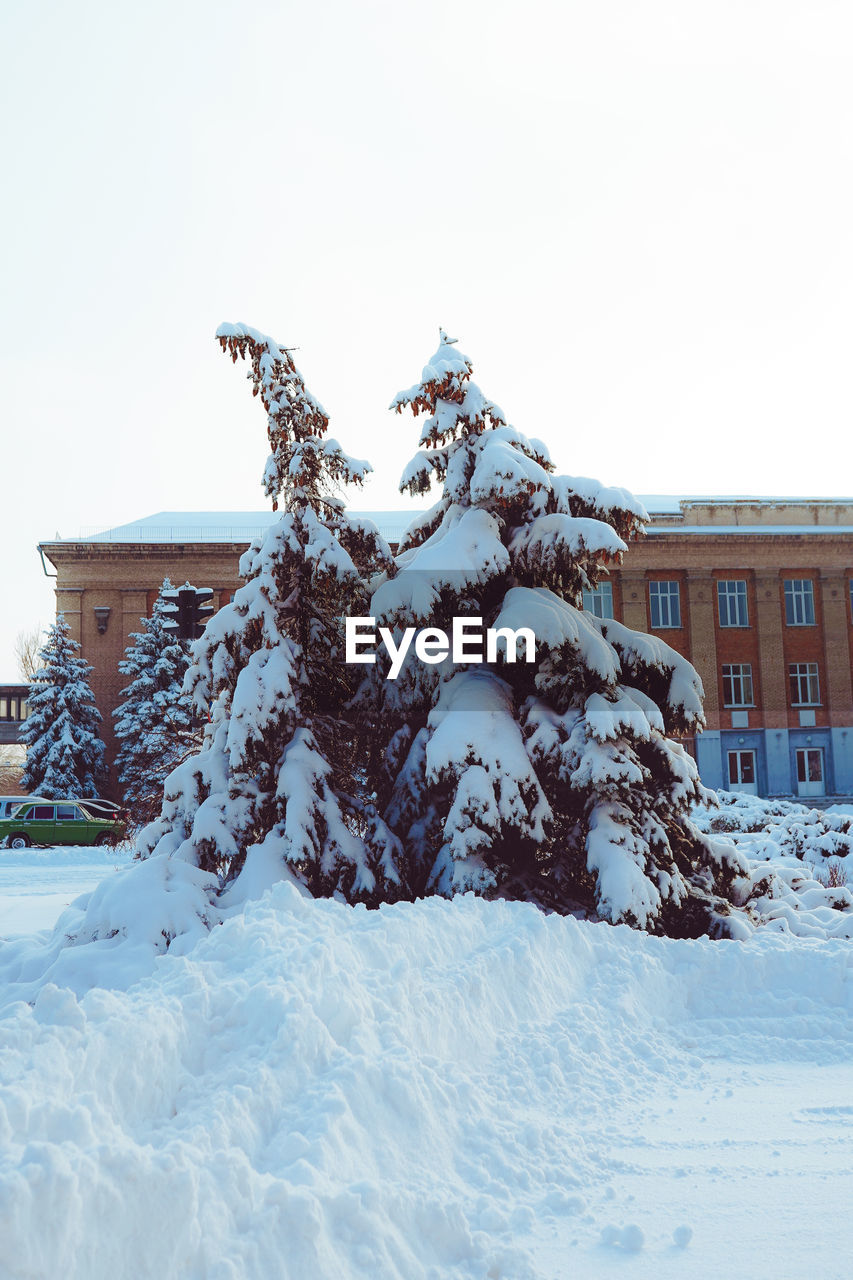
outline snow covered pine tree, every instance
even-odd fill
[[[290,879],[317,895],[372,902],[385,896],[396,875],[393,861],[394,841],[381,822],[363,813],[352,793],[353,735],[341,719],[355,678],[342,659],[342,616],[366,607],[361,571],[375,571],[391,563],[390,549],[370,522],[346,515],[335,489],[344,484],[361,485],[370,465],[347,456],[335,440],[327,437],[329,417],[307,389],[288,349],[246,326],[224,324],[216,333],[224,352],[250,361],[249,377],[266,410],[271,451],[262,483],[275,511],[282,502],[282,518],[241,557],[240,574],[246,581],[195,642],[185,686],[200,717],[210,717],[202,749],[178,767],[167,780],[161,816],[139,835],[138,851],[171,854],[223,877],[229,905],[253,897],[278,880]]]
[[[96,797],[105,781],[104,744],[99,735],[100,716],[88,680],[93,668],[77,655],[81,646],[71,638],[69,626],[61,612],[55,623],[47,628],[45,643],[39,651],[40,666],[33,675],[28,697],[29,713],[20,730],[20,738],[27,748],[26,762],[21,781],[27,792],[49,798]]]
[[[537,642],[535,662],[516,662],[516,643],[499,644],[497,660],[473,666],[448,660],[427,667],[410,654],[397,680],[387,680],[379,652],[361,694],[385,736],[373,761],[381,810],[405,848],[401,864],[411,894],[466,891],[527,898],[564,911],[581,905],[604,919],[678,936],[726,932],[727,891],[741,863],[733,849],[703,837],[688,820],[689,805],[703,793],[692,757],[666,734],[696,732],[703,723],[701,682],[691,664],[660,640],[582,610],[582,591],[595,585],[641,531],[646,512],[628,492],[589,479],[554,475],[545,445],[516,431],[471,379],[472,364],[442,331],[440,345],[416,385],[394,397],[392,409],[426,413],[419,452],[403,475],[400,489],[422,495],[435,480],[443,485],[442,499],[410,527],[398,548],[397,571],[374,590],[369,611],[380,626],[449,628],[453,616],[476,616],[491,628],[532,628]]]
[[[168,577],[163,583],[150,617],[141,619],[143,630],[130,635],[131,642],[118,669],[121,674],[131,678],[131,682],[121,693],[122,701],[113,713],[115,720],[115,734],[121,745],[116,760],[117,775],[129,810],[131,827],[138,827],[151,821],[159,813],[165,778],[200,742],[200,731],[194,728],[190,696],[182,692],[183,681],[189,664],[187,649],[166,627],[168,615],[162,592],[172,588]]]

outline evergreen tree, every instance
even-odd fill
[[[45,643],[39,651],[40,666],[33,675],[28,697],[29,715],[20,728],[20,738],[28,750],[21,782],[27,792],[49,798],[75,798],[97,796],[105,781],[104,744],[99,736],[100,716],[88,680],[93,668],[77,655],[81,646],[71,638],[69,626],[61,612],[55,623],[47,629]]]
[[[361,703],[371,706],[376,730],[371,771],[378,780],[380,810],[403,844],[402,866],[409,893],[466,891],[527,897],[563,910],[582,905],[608,920],[674,934],[725,932],[726,893],[737,866],[724,851],[690,825],[687,810],[702,793],[694,761],[671,735],[695,733],[703,723],[701,680],[689,663],[663,642],[582,610],[582,591],[595,585],[641,531],[646,512],[628,493],[585,478],[556,476],[545,446],[518,433],[471,379],[471,362],[442,331],[440,345],[416,385],[394,398],[392,409],[426,413],[420,451],[404,473],[400,488],[419,495],[440,482],[443,496],[407,530],[392,574],[375,589],[368,613],[390,628],[435,626],[449,632],[453,616],[477,617],[487,627],[510,629],[518,638],[499,645],[495,660],[474,666],[448,659],[428,666],[410,654],[397,680],[386,680],[388,661],[369,668]],[[535,662],[516,661],[526,643],[521,628],[535,634]]]
[[[168,615],[162,593],[172,587],[167,577],[155,602],[151,617],[141,619],[143,630],[129,636],[132,642],[118,668],[121,674],[130,678],[130,684],[120,692],[122,701],[114,712],[116,737],[120,744],[116,765],[118,780],[122,787],[132,826],[140,826],[151,821],[159,812],[165,778],[200,742],[200,732],[193,727],[191,698],[181,690],[189,662],[187,648],[166,626]]]
[[[342,617],[364,609],[363,571],[390,563],[390,551],[372,524],[345,515],[338,485],[361,485],[370,465],[347,456],[328,432],[328,415],[307,389],[289,351],[244,325],[222,325],[217,336],[224,351],[250,362],[249,377],[266,410],[270,452],[262,485],[282,518],[241,557],[240,572],[246,583],[209,623],[194,647],[186,685],[199,716],[210,717],[202,750],[179,766],[167,780],[161,816],[140,836],[139,852],[174,853],[231,883],[240,873],[240,883],[231,896],[254,895],[276,880],[289,877],[314,894],[372,901],[386,892],[385,879],[394,877],[394,840],[376,817],[363,811],[353,794],[353,733],[344,722],[344,707],[353,692],[349,670],[342,661]]]

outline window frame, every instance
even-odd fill
[[[611,580],[603,580],[596,587],[582,590],[582,606],[584,611],[599,619],[614,620],[613,603],[613,589]],[[609,613],[604,611],[605,607],[609,607]],[[595,607],[600,606],[602,611]]]
[[[789,693],[792,708],[798,708],[817,707],[821,706],[819,664],[815,662],[788,662]],[[803,689],[805,681],[806,699],[802,698]],[[795,697],[795,681],[797,688],[797,693]],[[816,693],[816,698],[811,696]]]
[[[737,709],[755,707],[754,686],[751,663],[722,663],[721,667],[723,698],[723,707],[727,709]],[[743,693],[744,684],[748,681],[749,699],[740,701],[727,699],[726,692],[728,681],[733,696],[737,684]]]
[[[816,626],[816,620],[814,584],[812,579],[791,579],[783,579],[783,587],[785,606],[785,622],[787,626],[795,627]],[[805,616],[810,613],[812,617]],[[804,615],[798,618],[798,614]]]
[[[749,620],[748,587],[746,579],[717,579],[717,600],[719,625],[721,629],[748,628],[750,624]],[[723,619],[723,607],[725,601],[726,620]],[[731,620],[733,612],[737,617],[736,621]]]
[[[676,579],[653,579],[648,582],[649,594],[649,608],[650,628],[656,630],[676,630],[682,628],[680,605],[680,582]],[[666,600],[668,621],[663,621],[662,603]],[[655,606],[657,606],[658,620],[655,621]],[[672,621],[673,615],[673,600],[674,602],[674,613],[677,621]]]

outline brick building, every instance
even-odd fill
[[[28,713],[27,701],[29,686],[25,684],[0,684],[0,746],[18,744],[20,728]]]
[[[851,796],[853,787],[853,500],[831,499],[670,498],[643,497],[652,518],[647,537],[631,546],[621,569],[585,600],[588,608],[659,636],[695,663],[705,686],[707,729],[688,747],[695,752],[705,784],[768,795]],[[92,681],[110,756],[114,749],[111,714],[124,682],[117,669],[132,632],[152,606],[164,577],[214,589],[214,603],[222,605],[239,585],[237,566],[241,552],[275,517],[270,513],[162,513],[121,528],[39,546],[56,571],[57,611],[62,610],[94,671]],[[398,538],[409,517],[399,511],[370,513],[390,542]]]

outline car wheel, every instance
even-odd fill
[[[31,842],[28,836],[23,833],[15,833],[9,837],[9,848],[18,850],[26,848],[30,846]]]
[[[115,844],[115,838],[110,832],[101,832],[98,836],[95,842],[97,846],[111,846]]]

